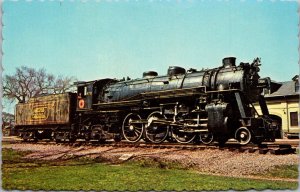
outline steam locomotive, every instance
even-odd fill
[[[222,146],[230,138],[236,139],[242,146],[251,142],[258,144],[264,141],[274,141],[278,126],[269,116],[268,109],[261,93],[264,88],[268,86],[269,78],[260,78],[258,74],[261,59],[256,58],[251,64],[242,62],[237,66],[235,57],[228,57],[223,59],[222,66],[216,68],[199,70],[193,69],[186,70],[180,67],[174,66],[169,67],[166,75],[160,76],[154,71],[144,72],[142,78],[136,79],[118,80],[109,78],[86,82],[76,82],[77,93],[69,93],[32,98],[26,103],[19,103],[16,107],[16,127],[19,131],[21,137],[25,140],[53,139],[58,142],[63,140],[73,142],[77,139],[84,139],[88,141],[97,141],[102,142],[108,139],[113,139],[117,141],[124,139],[129,142],[137,142],[142,139],[147,142],[160,143],[166,140],[174,142],[187,143],[198,141],[207,144],[217,141]],[[263,114],[259,115],[253,106],[253,102],[259,102]]]

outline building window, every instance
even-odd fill
[[[296,112],[290,112],[290,125],[293,126],[298,126],[298,113]]]

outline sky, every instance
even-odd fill
[[[2,58],[3,74],[13,74],[16,68],[23,65],[38,68],[45,68],[47,72],[57,75],[73,76],[82,81],[106,78],[115,78],[120,79],[124,77],[141,78],[144,71],[155,70],[160,75],[166,74],[169,66],[178,66],[198,69],[220,67],[224,57],[231,56],[237,57],[237,62],[252,62],[254,58],[260,57],[262,63],[260,77],[269,77],[276,81],[287,81],[299,73],[298,58],[298,5],[296,1],[249,1],[171,0],[131,0],[107,1],[103,0],[83,2],[75,1],[46,1],[22,1],[5,1],[2,5],[3,14],[2,19],[3,26],[2,30],[3,42],[2,49],[4,54]]]

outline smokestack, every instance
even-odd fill
[[[234,66],[236,66],[235,63],[236,62],[236,58],[234,57],[228,57],[224,58],[222,62],[223,62],[223,67],[226,68]]]

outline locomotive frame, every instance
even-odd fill
[[[230,138],[236,139],[242,146],[252,142],[258,144],[264,141],[274,141],[277,125],[269,116],[267,107],[263,98],[260,94],[263,88],[267,86],[269,78],[260,79],[258,75],[260,60],[256,59],[251,63],[240,63],[239,67],[235,65],[235,57],[223,58],[223,65],[217,68],[198,71],[194,69],[186,71],[180,67],[170,67],[166,76],[159,76],[153,71],[145,72],[142,79],[126,80],[104,79],[87,82],[77,82],[77,98],[75,115],[68,126],[52,127],[52,136],[56,141],[67,140],[72,142],[77,139],[94,140],[102,142],[109,138],[119,142],[123,138],[129,142],[137,142],[142,139],[148,142],[160,143],[166,140],[187,143],[198,141],[207,144],[217,141],[221,146]],[[259,116],[251,103],[258,101],[264,114]],[[32,138],[36,138],[35,133],[38,129],[27,131],[22,127],[23,132],[32,134]],[[22,124],[17,126],[21,128]]]

